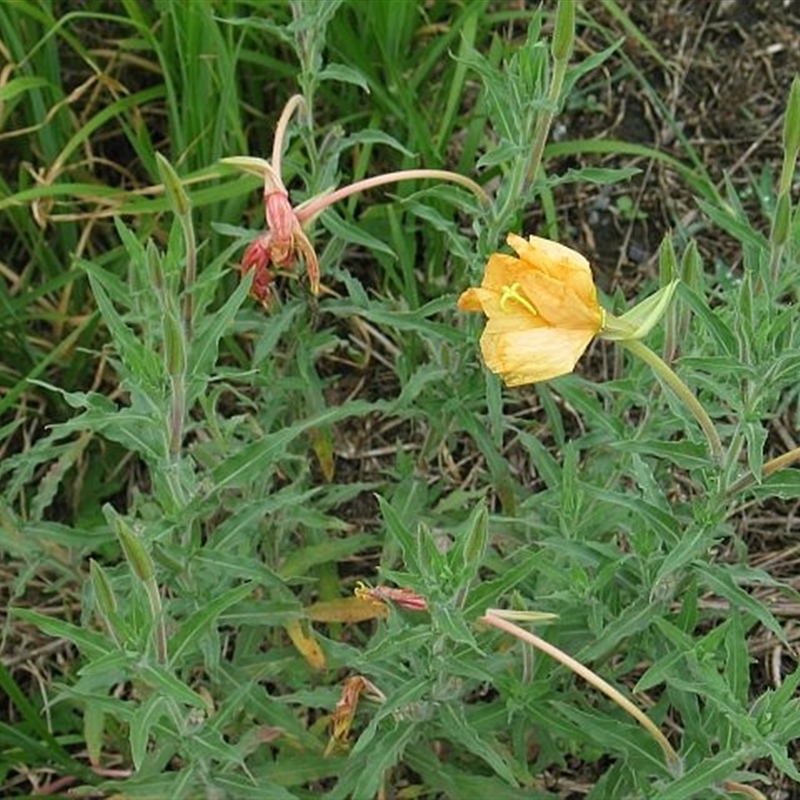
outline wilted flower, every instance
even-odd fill
[[[354,675],[345,680],[341,696],[331,716],[332,734],[325,752],[326,758],[345,746],[357,708],[361,696],[379,703],[385,703],[387,698],[385,694],[369,680],[360,675]]]
[[[293,267],[298,254],[303,257],[313,294],[319,294],[319,264],[312,243],[304,231],[300,220],[292,207],[285,189],[281,186],[274,186],[274,175],[265,168],[265,179],[264,200],[267,231],[256,238],[247,248],[242,258],[240,269],[243,276],[252,269],[254,273],[251,294],[266,307],[270,299],[270,285],[274,278],[272,268],[289,269]]]
[[[606,316],[598,301],[589,263],[582,255],[559,243],[533,236],[527,240],[514,234],[508,234],[507,241],[519,257],[496,253],[490,257],[481,286],[465,290],[457,304],[462,311],[482,311],[489,318],[481,339],[482,354],[489,369],[499,374],[507,385],[512,386],[547,380],[570,372],[591,341],[604,328]]]
[[[358,580],[355,590],[355,595],[360,599],[376,602],[393,603],[403,608],[416,611],[423,611],[428,609],[426,598],[410,589],[381,586],[372,587]]]
[[[463,176],[443,170],[413,169],[389,173],[362,180],[339,189],[324,192],[296,206],[292,205],[280,173],[284,141],[289,122],[295,111],[304,107],[304,99],[296,94],[289,100],[280,117],[276,128],[271,160],[247,156],[224,158],[223,162],[263,178],[266,231],[257,237],[245,250],[240,267],[242,276],[253,270],[252,295],[266,307],[270,301],[270,285],[274,279],[273,268],[292,269],[299,255],[304,261],[313,293],[318,294],[320,280],[318,259],[311,241],[304,229],[327,207],[355,193],[392,182],[409,179],[430,178],[455,182],[471,190],[484,201],[488,200],[484,191],[473,181]]]

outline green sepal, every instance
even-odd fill
[[[672,281],[619,317],[607,314],[603,328],[598,337],[612,341],[626,341],[643,339],[660,320],[666,311],[674,293],[680,281],[676,279]]]

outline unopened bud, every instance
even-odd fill
[[[190,209],[189,199],[176,172],[170,163],[160,153],[156,153],[156,160],[159,174],[164,185],[167,196],[174,213],[179,216],[188,216]]]
[[[143,582],[153,579],[155,572],[154,564],[143,544],[130,526],[110,505],[106,504],[103,509],[106,517],[111,523],[119,540],[126,558],[135,575]]]
[[[785,158],[793,163],[795,161],[800,150],[800,77],[795,76],[790,91],[785,117],[783,134]]]
[[[771,241],[774,246],[782,246],[788,241],[791,222],[791,205],[790,198],[788,193],[781,193],[778,198],[773,219],[771,235]]]
[[[575,11],[577,0],[559,0],[556,15],[555,28],[551,48],[552,57],[557,61],[566,61],[571,57],[575,35]]]
[[[99,611],[106,620],[117,611],[117,606],[116,599],[109,578],[103,569],[94,559],[90,559],[90,579]]]

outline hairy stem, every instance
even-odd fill
[[[637,707],[618,690],[582,664],[553,645],[500,616],[503,612],[495,609],[488,609],[480,621],[508,633],[540,650],[571,670],[604,694],[640,723],[651,735],[660,746],[670,767],[676,767],[679,763],[679,756],[659,728]]]
[[[298,94],[291,97],[282,111],[275,130],[271,162],[275,175],[280,176],[284,140],[290,119],[297,109],[305,110],[306,106],[304,98]]]
[[[354,194],[379,186],[404,180],[420,179],[427,178],[448,181],[461,185],[473,192],[483,202],[489,202],[488,195],[478,184],[469,178],[446,170],[424,169],[413,169],[392,172],[364,179],[328,193],[317,196],[295,208],[297,219],[304,225],[328,207]]]
[[[723,452],[721,441],[714,425],[706,410],[691,391],[666,362],[655,353],[638,340],[620,340],[621,344],[652,367],[655,373],[673,390],[689,409],[698,422],[706,437],[714,459],[718,464],[722,462]]]
[[[762,472],[763,476],[768,476],[788,467],[792,464],[800,460],[800,447],[797,447],[781,455],[770,460],[763,465]],[[726,494],[731,497],[736,495],[755,484],[757,481],[756,475],[751,471],[746,474],[729,487]]]

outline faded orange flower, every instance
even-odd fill
[[[481,286],[468,289],[459,297],[458,306],[462,311],[484,312],[489,319],[480,341],[483,357],[487,366],[511,386],[548,380],[570,372],[591,341],[605,326],[605,313],[599,305],[589,263],[581,254],[557,242],[533,236],[526,239],[510,233],[506,240],[519,257],[496,253],[490,257]]]
[[[305,110],[305,101],[301,95],[294,95],[286,104],[276,126],[271,161],[257,157],[239,156],[221,159],[223,162],[263,178],[264,183],[263,194],[266,230],[249,244],[243,256],[240,267],[242,277],[252,271],[253,277],[250,292],[265,308],[269,308],[272,295],[271,286],[275,278],[274,268],[290,270],[300,256],[304,260],[312,291],[316,296],[320,289],[319,262],[312,243],[305,230],[321,212],[330,206],[356,193],[392,182],[411,179],[428,178],[451,181],[468,188],[484,201],[488,202],[488,197],[482,188],[469,178],[443,170],[413,169],[392,172],[363,179],[335,190],[327,190],[293,207],[281,173],[284,144],[290,120],[296,112]]]
[[[427,602],[424,597],[410,589],[381,586],[372,587],[359,580],[354,591],[357,598],[378,603],[385,603],[392,602],[399,606],[410,610],[421,611],[427,610]]]
[[[345,746],[348,738],[359,700],[361,696],[379,703],[385,703],[387,698],[372,682],[360,675],[354,675],[345,680],[340,700],[338,701],[330,719],[332,728],[332,734],[325,752],[326,758]]]

